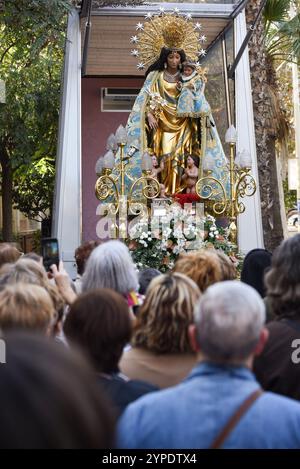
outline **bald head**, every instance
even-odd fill
[[[228,281],[215,284],[208,288],[195,307],[195,313],[196,335],[199,346],[203,355],[212,361],[226,363],[235,363],[245,361],[250,357],[259,341],[265,322],[265,306],[259,294],[251,287],[238,281]]]

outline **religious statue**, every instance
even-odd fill
[[[159,180],[159,175],[164,169],[164,164],[163,159],[160,164],[159,166],[157,158],[155,154],[154,154],[151,156],[152,160],[152,168],[151,177],[153,177],[155,179]],[[165,184],[160,183],[160,198],[166,198],[166,189],[164,185]]]
[[[157,179],[159,175],[164,169],[164,163],[162,160],[159,166],[157,158],[158,157],[154,154],[152,154],[151,158],[152,160],[152,171],[151,176]]]
[[[191,20],[175,14],[162,14],[152,17],[148,23],[136,25],[140,35],[132,36],[131,41],[137,47],[131,53],[140,59],[139,68],[148,67],[144,84],[137,97],[129,117],[126,128],[129,138],[127,146],[136,149],[127,166],[127,176],[130,180],[141,176],[141,158],[145,151],[156,155],[159,171],[157,175],[159,182],[163,184],[165,193],[169,196],[187,190],[194,191],[195,184],[190,184],[192,178],[196,177],[193,167],[193,176],[189,175],[190,167],[184,168],[188,154],[198,158],[198,175],[201,176],[203,159],[208,156],[214,160],[215,166],[212,176],[219,177],[224,168],[226,161],[223,149],[211,113],[211,109],[204,96],[204,77],[197,61],[199,54],[199,33]]]
[[[199,156],[189,155],[187,158],[187,166],[182,177],[182,181],[184,181],[186,186],[186,193],[196,193],[195,189],[197,180],[199,176]]]

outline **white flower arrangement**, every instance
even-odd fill
[[[156,92],[152,92],[149,87],[148,89],[147,87],[146,91],[150,97],[149,108],[150,111],[157,119],[161,113],[163,108],[167,105],[167,101],[163,98],[162,98],[160,94]]]
[[[183,209],[177,204],[173,204],[167,212],[165,216],[160,219],[161,224],[150,222],[144,219],[139,220],[130,230],[129,237],[126,242],[130,250],[134,261],[138,269],[150,267],[156,268],[163,272],[170,270],[174,265],[178,256],[183,252],[189,252],[204,248],[213,248],[220,249],[229,255],[232,255],[233,249],[233,245],[228,241],[228,230],[217,226],[215,218],[209,215],[202,219],[200,226],[196,223],[194,217],[186,215]],[[243,256],[239,256],[241,260]]]
[[[151,224],[148,221],[141,219],[131,228],[129,234],[130,236],[127,243],[132,252],[133,258],[137,266],[145,268],[148,267],[155,267],[162,271],[166,271],[171,269],[180,253],[190,250],[189,245],[191,239],[201,238],[200,243],[202,242],[203,232],[196,226],[194,217],[186,214],[179,204],[172,204],[160,220],[160,224],[154,219]]]

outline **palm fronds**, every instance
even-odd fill
[[[275,60],[284,60],[288,62],[298,61],[300,58],[300,15],[299,13],[290,19],[290,8],[293,2],[290,0],[268,0],[265,7],[264,12],[265,29],[264,36],[266,51],[269,57]]]
[[[268,0],[264,9],[264,14],[263,12],[264,19],[266,23],[278,22],[286,19],[288,15],[291,3],[291,0]]]

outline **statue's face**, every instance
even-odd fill
[[[173,69],[177,69],[181,61],[181,58],[179,53],[175,51],[173,52],[172,52],[168,55],[167,60],[168,66]]]
[[[185,76],[189,76],[193,74],[192,73],[194,72],[194,69],[193,68],[189,66],[185,66],[184,69],[184,74]]]
[[[194,165],[194,160],[190,157],[192,156],[188,156],[187,161],[187,165],[190,166]]]
[[[153,155],[152,157],[152,161],[153,167],[159,166],[158,165],[158,163],[156,155]]]

